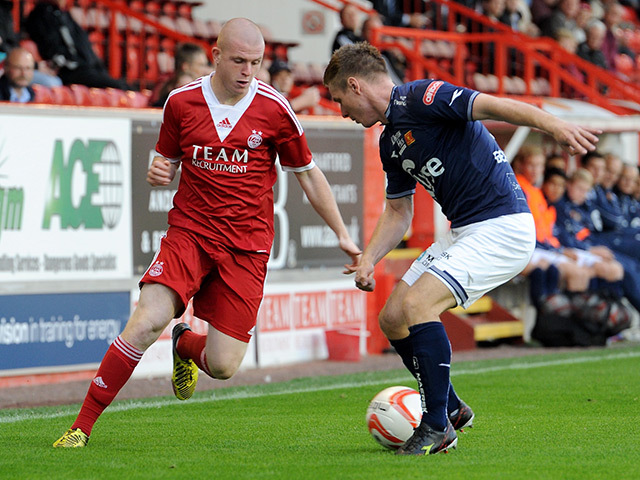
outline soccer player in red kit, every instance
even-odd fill
[[[207,336],[195,334],[182,322],[173,328],[174,371],[172,381],[176,397],[185,400],[193,394],[197,380],[198,367],[213,378],[229,379],[239,368],[256,323],[273,236],[273,186],[276,180],[275,160],[277,155],[283,168],[294,173],[313,207],[337,235],[341,249],[351,257],[351,268],[355,268],[360,250],[349,236],[326,178],[314,163],[301,126],[286,100],[270,86],[253,78],[261,66],[265,44],[259,29],[251,20],[236,18],[226,22],[212,51],[215,64],[215,72],[174,90],[166,102],[155,155],[146,178],[152,186],[167,185],[172,181],[180,163],[182,167],[180,182],[168,220],[169,228],[152,263],[142,279],[139,303],[122,333],[109,348],[92,382],[77,419],[66,433],[54,443],[54,447],[82,447],[86,445],[94,423],[127,381],[147,348],[154,343],[173,318],[181,315],[189,299],[193,298],[194,314],[210,324]]]

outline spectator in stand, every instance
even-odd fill
[[[580,0],[560,0],[557,6],[551,15],[540,24],[541,34],[548,37],[555,38],[557,31],[562,28],[568,29],[575,33],[579,28],[576,21],[580,8]]]
[[[126,90],[131,88],[124,82],[111,77],[103,64],[94,51],[87,34],[73,18],[67,9],[67,0],[40,0],[35,6],[29,15],[25,23],[26,31],[38,47],[38,51],[43,59],[49,61],[56,69],[57,74],[65,85],[74,84],[81,84],[90,87],[106,88],[110,87]]]
[[[171,91],[200,77],[209,74],[212,69],[207,56],[203,48],[198,45],[191,43],[184,43],[177,46],[174,57],[175,63],[175,67],[173,75],[163,83],[158,92],[158,99],[152,102],[152,106],[159,107],[163,107]]]
[[[355,33],[359,25],[359,13],[357,7],[351,4],[347,4],[340,10],[340,21],[342,25],[342,28],[336,35],[332,45],[332,52],[336,50],[345,44],[356,43],[364,40],[363,38]]]
[[[572,31],[568,29],[561,28],[556,33],[555,39],[563,50],[573,55],[577,54],[578,44]],[[574,79],[581,83],[584,83],[584,73],[573,63],[565,64],[565,70],[569,72]],[[561,93],[564,98],[576,98],[581,96],[573,87],[562,81],[561,88]]]
[[[566,174],[567,168],[567,163],[563,155],[558,153],[555,153],[548,156],[545,165],[545,169],[554,168],[561,170],[562,172]]]
[[[530,0],[530,8],[532,17],[532,21],[539,27],[544,21],[552,15],[554,11],[557,6],[559,0]]]
[[[19,40],[15,30],[12,13],[12,2],[10,1],[0,0],[0,63],[6,58],[10,50],[18,46]]]
[[[382,17],[383,25],[399,27],[424,28],[429,24],[429,20],[425,14],[419,12],[411,13],[405,13],[402,0],[372,0],[372,6]]]
[[[556,293],[558,288],[563,288],[570,292],[583,292],[588,290],[591,279],[596,276],[594,266],[598,261],[584,252],[578,252],[571,249],[562,249],[560,241],[554,236],[553,230],[556,219],[555,207],[549,206],[541,190],[538,186],[542,181],[545,165],[545,158],[540,147],[528,145],[522,148],[515,157],[512,165],[518,182],[521,186],[534,219],[536,234],[536,247],[529,263],[522,274],[531,277],[531,300],[535,304],[547,296]]]
[[[316,86],[311,86],[303,89],[299,95],[293,95],[294,81],[293,75],[290,67],[287,62],[276,58],[271,65],[269,69],[270,81],[271,85],[283,95],[289,102],[294,112],[298,113],[309,110],[318,105],[320,98],[320,92]]]
[[[640,265],[637,260],[612,249],[607,245],[600,242],[592,235],[593,228],[592,211],[587,198],[594,184],[593,177],[589,171],[583,168],[579,168],[568,178],[566,195],[555,205],[557,214],[555,234],[563,246],[571,248],[582,248],[605,259],[614,259],[622,265],[624,272],[621,285],[624,295],[636,309],[640,311]]]
[[[509,26],[514,30],[533,37],[537,37],[540,33],[540,29],[532,22],[531,16],[531,12],[527,4],[522,0],[506,0],[504,13],[499,18],[501,22]]]
[[[499,22],[505,12],[506,8],[506,0],[482,0],[481,5],[481,9],[480,13],[484,15],[495,22]]]
[[[586,40],[578,46],[577,55],[595,65],[604,69],[608,69],[607,63],[604,55],[601,49],[606,33],[606,27],[600,20],[592,20],[587,27],[586,34]]]
[[[639,171],[637,166],[629,164],[625,164],[622,169],[621,174],[614,189],[615,192],[618,197],[624,215],[628,225],[633,228],[640,228],[640,202],[637,201],[634,195],[638,185],[639,175]]]
[[[388,73],[394,84],[399,85],[405,82],[404,81],[406,67],[406,59],[400,50],[394,49],[387,49],[380,52],[387,66]],[[362,27],[362,35],[365,41],[372,43],[372,30],[383,26],[381,17],[377,14],[372,14],[364,20]]]
[[[35,67],[35,62],[32,55],[28,50],[18,47],[9,52],[5,62],[5,73],[0,79],[0,100],[21,103],[33,102],[35,99],[35,92],[31,86]]]
[[[593,175],[593,187],[589,193],[584,207],[588,210],[591,221],[590,230],[590,235],[594,242],[608,246],[612,250],[629,256],[640,261],[640,231],[636,228],[629,228],[618,199],[612,189],[616,182],[621,170],[621,160],[613,155],[607,160],[606,156],[593,153],[583,156],[582,165]]]
[[[613,72],[617,72],[616,59],[617,55],[621,54],[625,54],[634,59],[634,53],[621,42],[622,36],[622,30],[620,26],[624,13],[624,7],[616,2],[605,4],[604,15],[602,20],[606,28],[606,32],[601,47],[608,69]]]
[[[544,171],[544,175],[541,190],[548,205],[553,206],[562,199],[566,191],[567,174],[562,169],[552,166],[547,166]]]

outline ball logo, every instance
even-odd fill
[[[263,140],[261,131],[252,130],[252,134],[248,137],[247,143],[250,148],[254,149],[260,146]]]
[[[435,98],[437,92],[444,82],[442,81],[434,81],[428,86],[423,97],[423,103],[426,105],[431,105]]]
[[[149,275],[153,277],[157,277],[161,275],[163,272],[163,262],[157,261],[154,265],[153,264],[149,270]]]

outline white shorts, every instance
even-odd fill
[[[441,280],[451,291],[458,305],[467,308],[486,293],[510,280],[523,270],[530,260],[535,247],[535,228],[532,215],[528,213],[522,213],[498,217],[451,230],[442,238],[434,243],[415,260],[402,279],[411,287],[423,273],[429,273]]]

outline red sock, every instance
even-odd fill
[[[177,343],[177,349],[179,356],[183,359],[192,359],[196,365],[209,376],[213,377],[211,374],[207,365],[205,350],[207,335],[200,335],[186,329],[181,335]]]
[[[140,360],[144,352],[137,349],[118,336],[106,353],[90,386],[78,416],[71,428],[80,428],[85,434],[90,435],[93,426],[106,407],[110,404],[127,381]]]

